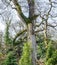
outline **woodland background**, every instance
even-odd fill
[[[0,33],[0,65],[57,65],[57,0],[0,0],[0,30],[1,28]]]

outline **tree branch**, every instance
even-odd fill
[[[54,28],[57,27],[57,25],[53,25],[49,24],[47,26]]]
[[[16,39],[25,32],[28,30],[26,29],[17,33],[13,40],[14,43]]]
[[[21,7],[18,2],[17,0],[13,0],[13,2],[15,6],[15,10],[17,10],[19,16],[23,22],[25,22],[26,25],[27,23],[27,19],[28,19],[23,13],[21,9]]]

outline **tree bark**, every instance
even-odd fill
[[[36,49],[36,40],[35,35],[33,30],[33,26],[31,22],[29,25],[28,23],[28,43],[32,44],[31,45],[32,52],[31,55],[32,61],[32,65],[36,65],[37,56]]]
[[[31,56],[32,54],[32,65],[36,65],[37,56],[36,49],[36,40],[34,30],[34,22],[36,21],[32,20],[31,23],[28,24],[28,42],[32,43],[31,44],[32,52]],[[33,17],[35,15],[34,12],[35,8],[34,10],[34,0],[28,0],[29,10],[29,18]]]

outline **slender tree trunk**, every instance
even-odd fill
[[[44,41],[47,48],[47,43],[48,45],[47,40],[47,21],[45,21],[44,28]]]

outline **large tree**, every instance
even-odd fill
[[[34,0],[28,0],[29,13],[29,17],[27,19],[26,15],[25,17],[21,9],[21,7],[18,2],[17,0],[13,0],[14,6],[15,4],[16,11],[17,11],[19,16],[20,16],[23,21],[23,23],[24,21],[27,27],[27,35],[28,33],[27,39],[29,40],[27,40],[29,44],[30,42],[31,46],[31,47],[33,51],[32,52],[32,64],[35,65],[36,65],[36,57],[37,59],[36,52],[36,42],[34,30],[34,21],[35,19],[33,18],[37,17],[34,13]]]

